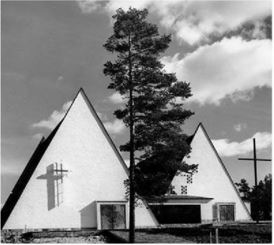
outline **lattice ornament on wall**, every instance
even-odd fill
[[[190,174],[188,175],[187,176],[187,184],[192,184],[193,182],[193,176],[194,175]]]
[[[181,186],[181,194],[183,195],[187,195],[187,186]]]
[[[193,175],[195,173],[198,173],[198,166],[196,166],[193,171]]]

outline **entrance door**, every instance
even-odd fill
[[[219,211],[220,217],[220,221],[234,221],[235,217],[234,212],[234,205],[219,205]]]
[[[102,204],[101,206],[100,204],[101,218],[101,229],[125,229],[126,227],[126,211],[125,204]]]

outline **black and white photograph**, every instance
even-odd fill
[[[229,243],[272,243],[272,0],[51,0],[26,1],[1,0],[1,243]]]

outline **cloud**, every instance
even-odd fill
[[[100,10],[102,6],[100,1],[90,0],[78,0],[75,2],[77,2],[79,7],[84,14],[87,14]]]
[[[43,136],[43,134],[42,133],[38,133],[32,136],[34,140],[35,139],[38,140],[36,139],[41,140]]]
[[[272,142],[272,134],[268,132],[257,132],[254,136],[241,142],[231,142],[227,139],[220,139],[212,140],[212,142],[220,156],[230,157],[233,156],[240,155],[244,155],[253,151],[253,147],[252,138],[256,138],[256,149],[258,150],[262,150],[267,148],[271,146]]]
[[[104,125],[107,131],[112,134],[119,134],[125,129],[125,125],[122,120],[115,119],[113,122],[105,122]]]
[[[114,0],[105,1],[91,0],[76,0],[77,3],[81,10],[84,14],[93,13],[93,12],[102,10],[106,12],[110,15],[112,16],[118,8],[122,8],[125,10],[129,9],[129,7],[134,7],[138,9],[141,9],[147,7],[156,0],[141,0],[137,1],[127,0],[129,1],[121,0],[120,1]]]
[[[201,46],[193,52],[188,54],[184,57],[180,58],[178,53],[173,56],[166,56],[161,59],[163,63],[166,71],[176,73],[177,79],[190,82],[193,94],[189,101],[195,101],[202,105],[206,104],[212,104],[219,105],[221,100],[228,96],[235,102],[239,100],[250,100],[253,96],[252,90],[256,87],[268,86],[271,87],[271,72],[272,68],[271,59],[271,40],[256,40],[246,41],[239,37],[232,37],[223,39],[210,45]]]
[[[210,35],[214,33],[220,35],[239,26],[243,23],[252,19],[258,19],[264,16],[271,14],[271,1],[193,1],[171,0],[165,0],[161,1],[157,0],[120,1],[116,0],[103,1],[87,0],[79,0],[77,2],[83,13],[91,13],[95,11],[102,10],[106,12],[111,16],[120,7],[126,10],[130,7],[134,7],[140,9],[147,8],[159,18],[161,26],[165,27],[169,31],[173,31],[178,40],[183,40],[191,45],[193,45],[202,41],[209,41]]]
[[[59,76],[56,81],[59,82],[63,81],[64,79],[64,77],[63,76]]]
[[[244,23],[240,26],[235,29],[232,30],[225,33],[224,36],[229,37],[236,36],[240,36],[244,39],[246,40],[259,39],[271,39],[272,33],[271,35],[272,27],[272,16],[267,16],[267,17],[260,19],[248,21]],[[218,39],[218,37],[215,37],[211,39]]]
[[[59,111],[56,110],[52,112],[48,119],[42,120],[37,123],[32,124],[32,127],[35,128],[46,128],[51,130],[55,128],[56,126],[61,120],[64,116],[70,106],[72,102],[73,101],[68,101],[63,105],[61,110]]]
[[[271,14],[271,5],[270,1],[180,1],[170,2],[172,3],[167,4],[163,10],[161,4],[157,4],[155,7],[159,16],[161,17],[161,24],[167,28],[173,30],[176,36],[179,40],[183,40],[189,44],[192,45],[205,41],[205,42],[210,41],[210,34],[214,33],[221,35],[227,31],[234,29],[247,21],[253,19],[257,19],[267,15]],[[175,21],[169,21],[173,19]]]
[[[235,131],[239,132],[247,128],[247,124],[245,123],[240,123],[235,125],[232,127],[236,130]]]
[[[120,104],[124,102],[124,99],[120,93],[117,92],[113,93],[110,97],[109,95],[109,99],[112,103],[116,104]]]

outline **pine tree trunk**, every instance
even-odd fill
[[[133,92],[132,71],[132,66],[130,44],[131,40],[129,35],[129,77],[130,89],[129,93],[130,115],[130,177],[130,198],[129,202],[130,206],[129,213],[130,217],[129,218],[130,223],[129,226],[129,243],[134,243],[135,241],[135,193],[134,172],[134,132],[133,107]]]

